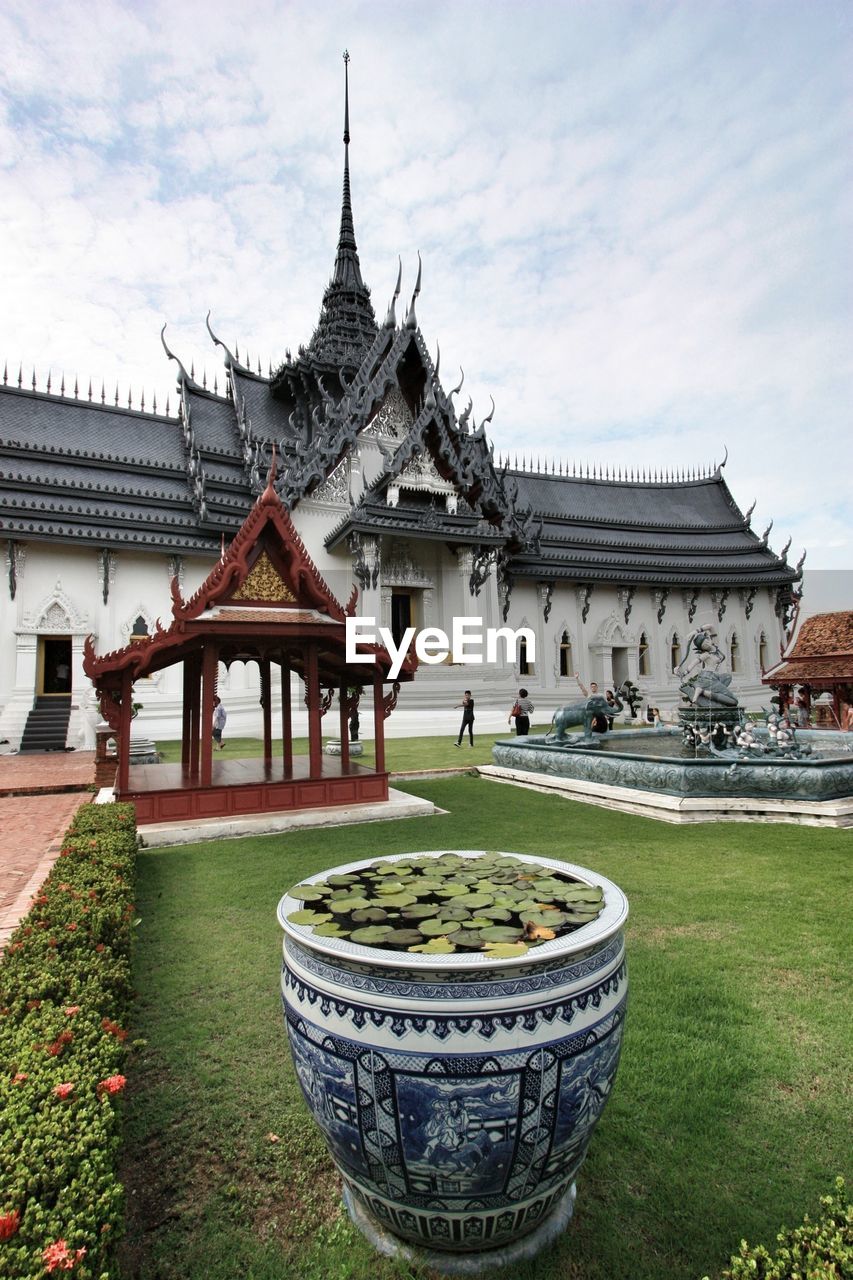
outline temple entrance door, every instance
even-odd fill
[[[629,678],[628,657],[628,652],[627,648],[618,648],[614,647],[612,650],[612,675],[614,686],[619,687]]]
[[[39,637],[38,646],[36,695],[41,696],[68,696],[71,692],[71,676],[72,642],[70,636]]]
[[[405,591],[393,590],[391,597],[391,629],[395,644],[399,646],[400,641],[407,628],[413,625],[413,604],[412,593]]]

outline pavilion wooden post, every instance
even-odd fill
[[[181,759],[183,771],[189,770],[190,765],[190,759],[192,735],[192,713],[193,699],[192,695],[194,671],[194,656],[187,656],[182,663],[183,692],[182,738]]]
[[[191,777],[197,778],[199,773],[200,759],[201,676],[200,653],[193,653],[188,661],[186,675],[189,685],[190,723],[190,739],[189,768]]]
[[[291,689],[291,672],[289,660],[283,652],[281,658],[281,703],[282,725],[282,756],[285,776],[292,774],[293,760]]]
[[[340,714],[340,750],[342,771],[347,772],[349,765],[349,727],[347,711],[347,702],[348,688],[345,678],[341,683],[339,690]]]
[[[213,700],[215,695],[217,666],[217,652],[213,643],[205,642],[202,653],[201,673],[202,677],[201,721],[200,732],[200,785],[210,787],[212,779],[212,756],[213,740],[212,736]]]
[[[260,680],[263,721],[264,760],[265,770],[269,772],[272,762],[272,733],[271,702],[271,680],[270,659],[267,653],[260,661]]]
[[[319,673],[317,646],[314,641],[309,641],[307,648],[306,679],[309,720],[309,777],[320,777],[322,773],[322,727],[321,723]]]
[[[126,794],[129,788],[129,778],[130,734],[132,715],[132,703],[133,685],[130,670],[126,669],[122,672],[121,695],[121,707],[119,731],[117,744],[118,756],[118,771],[117,784],[119,796]]]
[[[375,772],[380,773],[385,773],[384,723],[385,715],[382,674],[377,670],[374,675],[373,682],[374,706]]]

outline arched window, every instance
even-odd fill
[[[738,637],[736,633],[732,633],[730,644],[730,666],[733,673],[740,671],[740,653]]]
[[[563,631],[560,643],[559,652],[559,673],[561,677],[567,677],[574,674],[574,669],[571,640],[567,631]]]
[[[759,636],[758,645],[758,657],[760,670],[763,672],[767,669],[768,655],[768,644],[765,632],[762,630]]]
[[[671,668],[674,672],[682,660],[681,643],[677,633],[673,633],[670,648],[671,664]]]
[[[136,641],[145,638],[149,635],[149,630],[148,623],[141,614],[134,620],[130,636],[131,641]]]
[[[643,630],[640,635],[639,641],[638,658],[638,672],[639,676],[646,676],[650,675],[649,641],[646,634]]]

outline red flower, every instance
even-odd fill
[[[105,1017],[102,1020],[102,1026],[103,1030],[115,1036],[119,1041],[123,1041],[127,1038],[128,1032],[120,1027],[118,1024]]]
[[[22,1072],[17,1072],[12,1078],[12,1084],[20,1084],[28,1079],[28,1073]]]
[[[82,1006],[78,1005],[72,1005],[65,1007],[63,1011],[66,1016],[72,1017],[81,1010]]]
[[[105,944],[101,943],[97,943],[95,947],[96,952],[101,953],[105,950]]]
[[[70,1251],[65,1240],[61,1239],[44,1249],[42,1256],[46,1269],[50,1273],[57,1269],[72,1270],[76,1262],[82,1260],[86,1253],[86,1247],[79,1248],[74,1251]]]
[[[0,1214],[0,1241],[7,1240],[11,1238],[19,1229],[21,1215],[19,1209],[15,1209],[6,1213]]]
[[[77,927],[78,927],[76,922],[72,922],[66,925],[66,929],[69,931],[76,931]]]
[[[32,999],[27,1002],[26,1007],[28,1011],[32,1011],[38,1009],[42,1003],[40,999]]]
[[[61,1099],[66,1099],[73,1091],[75,1087],[74,1082],[68,1082],[64,1083],[61,1083],[54,1087],[53,1094]]]
[[[63,1031],[54,1042],[47,1046],[46,1052],[52,1056],[58,1056],[62,1051],[63,1047],[73,1041],[73,1033],[69,1031]]]
[[[115,1094],[122,1092],[125,1087],[127,1082],[126,1077],[120,1074],[116,1074],[100,1082],[97,1087],[100,1094],[106,1093]]]

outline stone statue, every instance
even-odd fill
[[[570,744],[581,741],[594,741],[592,726],[594,720],[598,717],[603,717],[606,723],[608,717],[613,715],[614,709],[603,695],[596,693],[579,702],[565,705],[555,711],[547,738],[552,738],[558,743]],[[582,735],[566,736],[567,727],[583,722],[584,731]]]
[[[732,677],[731,673],[723,675],[703,668],[682,682],[680,689],[685,700],[695,706],[706,708],[733,708],[739,706],[737,697],[730,688]]]
[[[703,671],[707,670],[710,660],[714,660],[715,670],[725,660],[725,656],[717,643],[717,632],[712,626],[706,625],[691,632],[687,639],[685,656],[675,669],[675,673],[679,678],[690,675],[700,665]]]

